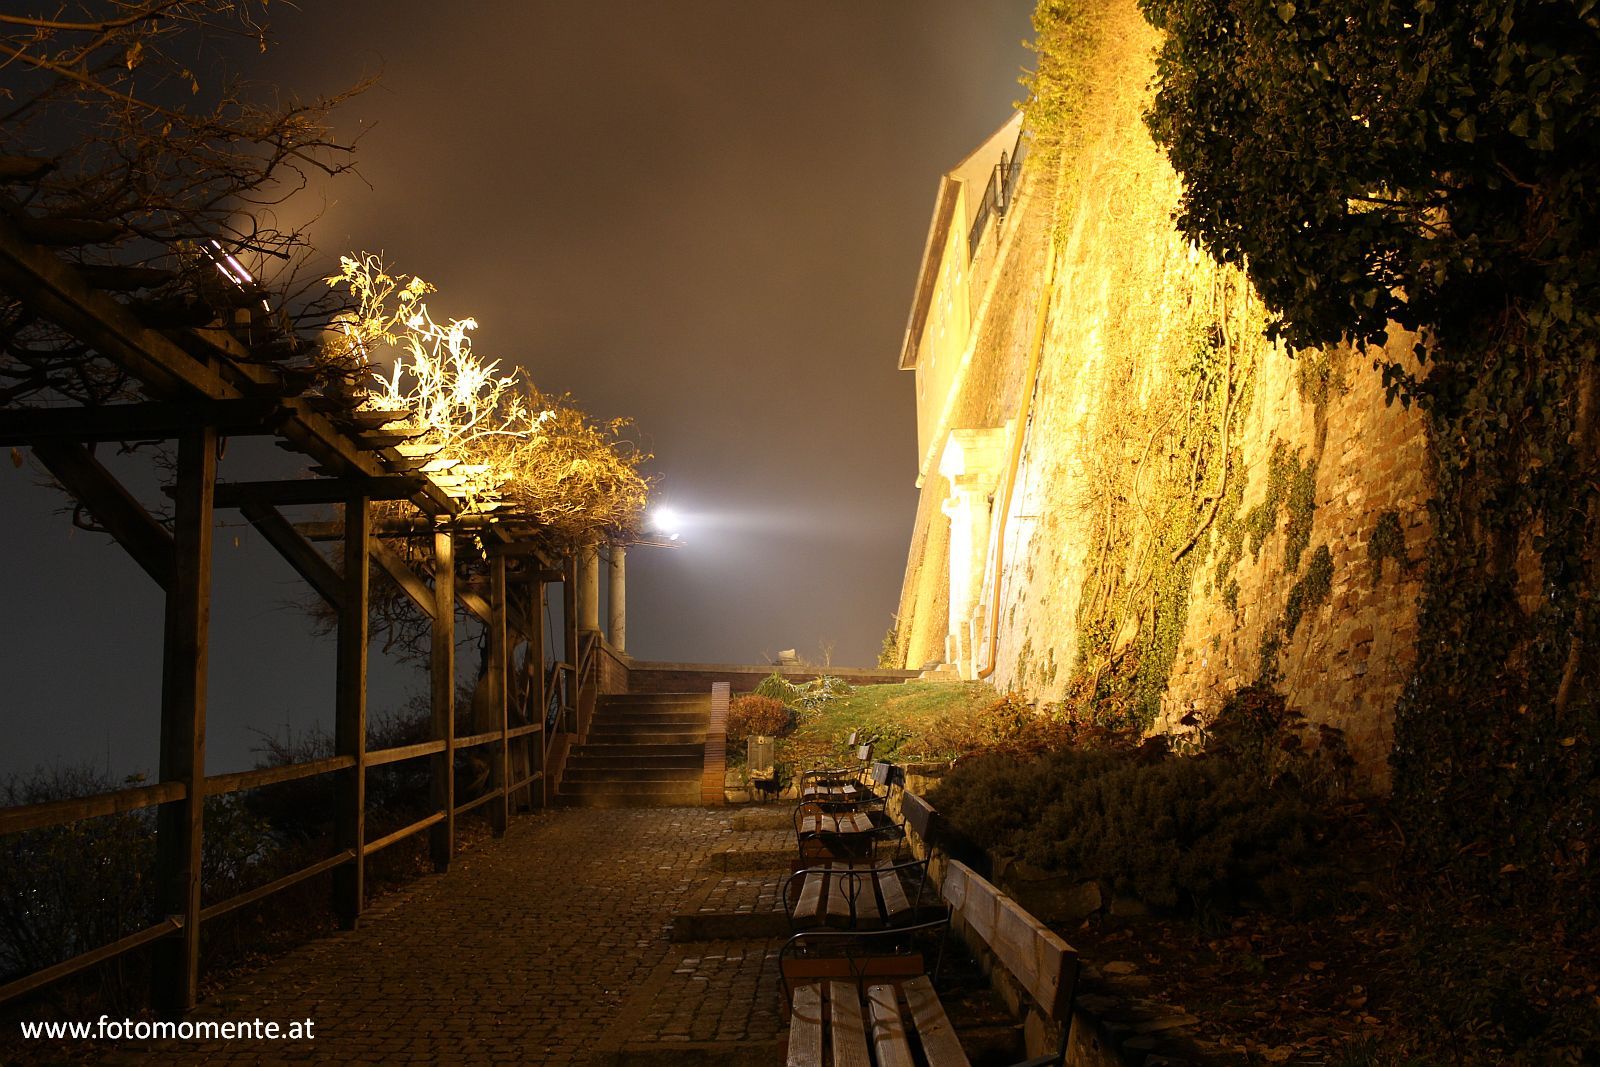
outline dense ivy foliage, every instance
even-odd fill
[[[1593,599],[1600,588],[1600,487],[1596,297],[1600,286],[1600,7],[1592,0],[1502,0],[1296,3],[1265,0],[1140,0],[1147,17],[1166,33],[1149,125],[1187,183],[1178,226],[1219,258],[1243,265],[1276,316],[1272,329],[1295,347],[1391,342],[1381,365],[1390,396],[1420,403],[1428,416],[1434,463],[1433,541],[1421,614],[1416,673],[1396,710],[1395,794],[1420,852],[1489,886],[1567,887],[1591,906],[1600,896],[1594,851],[1600,807],[1597,722],[1600,632]],[[1395,325],[1418,334],[1413,353]]]

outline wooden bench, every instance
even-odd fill
[[[780,953],[780,970],[790,1026],[788,1067],[913,1067],[970,1067],[937,993],[938,952],[931,970],[926,964],[928,949],[916,937],[939,936],[949,924],[971,939],[975,953],[1005,973],[997,978],[1018,988],[1032,1057],[1016,1067],[1042,1067],[1064,1063],[1078,961],[1074,950],[996,888],[959,861],[951,861],[941,891],[952,919],[877,932],[804,931],[793,936]]]
[[[785,885],[784,904],[792,929],[802,929],[821,926],[835,926],[853,929],[911,924],[923,918],[929,863],[937,829],[938,814],[925,800],[913,794],[902,793],[902,815],[906,827],[917,834],[929,849],[923,859],[883,866],[860,866],[837,862],[799,869]]]
[[[794,826],[800,866],[833,865],[838,863],[869,864],[875,860],[877,844],[881,841],[898,841],[902,836],[901,829],[887,813],[887,801],[895,784],[904,780],[897,767],[887,763],[873,764],[872,781],[884,788],[881,794],[874,793],[872,801],[849,805],[803,800],[794,809]]]
[[[875,805],[881,807],[886,803],[893,786],[902,779],[898,769],[891,764],[881,761],[863,766],[860,772],[852,774],[837,768],[808,772],[809,779],[801,785],[800,803],[816,803],[833,810]]]

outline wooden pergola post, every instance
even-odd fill
[[[542,577],[536,575],[529,584],[528,652],[531,674],[528,693],[528,721],[546,725],[547,699],[544,663],[545,630],[544,625],[545,583]],[[542,730],[529,737],[530,773],[544,774],[546,770],[545,754],[549,740],[546,731]],[[544,807],[545,786],[542,780],[531,785],[528,792],[530,806],[537,809]]]
[[[499,790],[499,797],[490,803],[490,824],[495,836],[503,835],[509,822],[510,794],[510,751],[508,711],[508,652],[506,566],[504,554],[493,553],[489,562],[489,692],[491,703],[490,715],[501,734],[496,754],[491,765],[490,787]]]
[[[182,922],[178,932],[156,943],[153,959],[152,992],[155,1008],[167,1017],[189,1011],[196,1003],[199,964],[205,759],[205,734],[208,640],[217,434],[211,427],[183,432],[178,441],[172,580],[167,589],[164,623],[160,765],[160,781],[182,783],[185,791],[183,798],[160,805],[157,815],[156,904],[159,914]]]
[[[445,741],[444,752],[431,758],[431,800],[435,809],[444,813],[443,821],[430,830],[430,852],[436,871],[447,872],[453,855],[455,836],[455,797],[454,774],[455,737],[455,575],[453,534],[448,528],[441,528],[434,531],[434,615],[431,634],[430,681],[432,739]]]
[[[571,719],[562,726],[569,732],[576,733],[578,726],[576,709],[578,700],[578,683],[576,671],[579,653],[577,612],[578,608],[578,561],[575,553],[566,557],[563,570],[563,660],[573,667],[566,692],[566,708],[571,711]]]
[[[369,501],[364,495],[348,499],[344,506],[343,600],[339,612],[337,647],[337,683],[335,737],[336,754],[354,757],[354,766],[336,773],[335,786],[335,848],[351,851],[351,859],[334,871],[334,910],[342,929],[355,929],[364,905],[364,874],[367,701],[366,685],[368,660],[371,515]]]

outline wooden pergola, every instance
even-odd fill
[[[457,817],[486,804],[494,832],[503,833],[514,807],[541,807],[554,794],[569,743],[586,731],[596,692],[598,634],[577,632],[575,556],[554,557],[536,541],[537,528],[512,514],[469,515],[400,447],[407,438],[385,428],[398,414],[366,411],[338,395],[307,394],[307,376],[264,357],[224,324],[161,330],[144,324],[129,305],[97,286],[98,272],[76,266],[34,238],[26,223],[0,213],[0,287],[31,314],[52,324],[136,380],[142,400],[96,406],[0,408],[0,445],[26,446],[165,593],[158,781],[100,795],[0,809],[0,835],[156,807],[156,920],[141,930],[0,987],[0,1003],[144,946],[153,947],[153,1003],[164,1014],[182,1013],[196,1002],[202,924],[326,872],[332,872],[334,911],[344,928],[355,927],[365,903],[365,861],[375,852],[427,831],[435,869],[446,870],[455,848]],[[311,763],[206,776],[206,693],[213,529],[217,510],[236,509],[338,615],[335,754]],[[326,858],[228,900],[203,902],[200,869],[205,798],[328,774],[335,779],[335,851]],[[367,750],[367,680],[372,564],[388,575],[431,622],[431,739],[378,752]],[[154,518],[95,456],[95,442],[175,441],[172,528]],[[411,825],[372,840],[366,830],[366,779],[369,768],[425,757],[431,764],[431,812]],[[487,631],[489,710],[465,737],[455,733],[455,621],[458,606],[480,621]],[[218,441],[245,435],[265,437],[309,460],[309,477],[288,480],[218,482]],[[491,753],[488,790],[457,804],[454,777],[455,753],[476,747]],[[561,653],[546,673],[544,605],[549,583],[562,585],[565,622]],[[281,509],[308,503],[339,506],[342,522],[296,527]],[[468,538],[486,554],[486,580],[457,582],[458,543]],[[336,568],[312,541],[340,541],[343,565]],[[513,670],[515,644],[528,641],[527,672]],[[413,564],[386,543],[405,538]]]

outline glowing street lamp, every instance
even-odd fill
[[[680,538],[681,526],[681,520],[678,514],[674,509],[667,507],[659,507],[652,514],[652,528],[668,541],[676,541]]]

